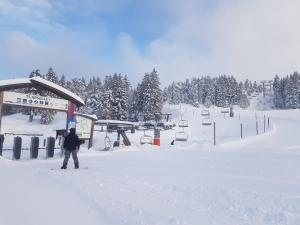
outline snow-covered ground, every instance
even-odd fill
[[[139,144],[143,131],[128,135],[133,145],[129,147],[122,147],[108,152],[98,151],[104,147],[103,141],[105,133],[96,132],[95,137],[95,145],[93,150],[82,149],[79,153],[80,165],[89,169],[74,170],[71,159],[68,170],[58,170],[62,162],[58,152],[54,159],[46,159],[41,152],[39,160],[28,160],[26,152],[22,152],[22,161],[11,161],[11,151],[4,151],[4,157],[0,159],[0,176],[2,196],[0,203],[0,225],[73,224],[152,225],[267,225],[300,225],[300,141],[299,110],[279,111],[258,111],[235,109],[235,117],[224,119],[219,108],[210,108],[212,120],[216,122],[217,146],[213,145],[213,126],[202,126],[201,109],[183,105],[181,106],[166,106],[165,110],[173,113],[172,121],[177,123],[181,117],[189,121],[189,127],[184,130],[190,135],[187,143],[175,142],[174,146],[169,145],[179,128],[161,133],[161,147]],[[30,125],[20,114],[4,118],[2,131],[8,132],[13,131],[54,135],[53,128],[63,128],[65,123],[62,115],[58,115],[54,126],[40,126],[37,121]],[[270,117],[270,128],[263,132],[263,116]],[[259,124],[259,136],[256,135],[256,116]],[[240,138],[240,123],[243,123],[243,139]],[[5,147],[10,148],[9,137],[7,136]],[[114,135],[109,134],[111,139],[115,139]],[[152,130],[146,133],[153,135]]]

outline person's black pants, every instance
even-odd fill
[[[72,155],[72,156],[75,166],[77,166],[75,165],[79,166],[79,163],[77,154],[77,150],[70,151],[66,150],[65,151],[65,155],[63,163],[64,166],[67,166],[71,153]]]

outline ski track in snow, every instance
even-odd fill
[[[246,138],[240,140],[233,135],[239,128],[224,135],[226,125],[218,131],[218,146],[212,146],[211,127],[203,127],[196,124],[202,123],[197,110],[198,118],[193,107],[183,106],[181,110],[177,109],[178,117],[184,112],[185,117],[192,122],[190,128],[186,129],[190,136],[190,143],[180,143],[168,147],[169,140],[163,140],[161,149],[137,145],[138,138],[131,137],[135,145],[130,148],[109,152],[84,151],[79,154],[81,166],[89,165],[87,170],[74,170],[71,159],[68,170],[49,170],[60,166],[62,159],[22,161],[16,162],[0,158],[0,171],[1,189],[4,194],[0,204],[0,225],[31,224],[80,224],[170,225],[300,225],[300,148],[298,111],[258,112],[260,122],[264,112],[272,117],[271,129],[266,133],[256,136],[252,121],[254,120],[253,112],[240,111],[242,120],[252,128],[245,131]],[[214,119],[219,124],[240,124],[238,120],[223,120],[222,115]],[[168,134],[162,134],[163,139]]]

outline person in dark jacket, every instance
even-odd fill
[[[70,131],[70,132],[65,138],[63,146],[65,150],[65,157],[63,163],[63,167],[62,165],[61,169],[66,169],[71,154],[72,154],[73,162],[74,160],[75,169],[78,169],[79,167],[79,163],[77,155],[77,150],[78,152],[81,143],[77,135],[76,136],[75,128],[71,128]]]

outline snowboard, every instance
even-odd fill
[[[59,170],[63,171],[68,170],[79,170],[88,169],[87,165],[86,167],[79,167],[78,169],[72,168],[63,169],[59,168],[50,168],[50,170]]]

